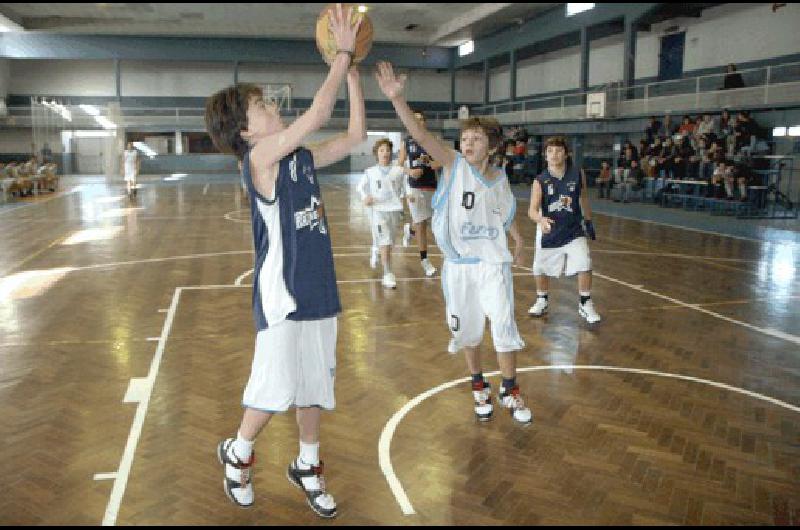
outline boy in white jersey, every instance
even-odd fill
[[[288,126],[284,124],[278,106],[265,100],[262,90],[256,85],[238,84],[215,93],[206,102],[205,123],[214,145],[223,152],[234,154],[242,161],[243,176],[249,192],[256,262],[253,275],[253,314],[257,330],[255,351],[250,375],[241,403],[245,409],[236,437],[223,440],[217,447],[217,456],[224,469],[224,492],[238,507],[250,507],[255,500],[251,474],[254,461],[253,444],[274,415],[295,408],[300,440],[300,454],[289,464],[286,474],[289,481],[303,492],[312,511],[324,518],[337,516],[337,504],[326,490],[319,450],[321,411],[335,408],[334,386],[336,367],[337,314],[341,311],[329,230],[316,169],[339,161],[367,138],[363,94],[357,69],[351,65],[361,19],[351,24],[352,9],[338,4],[330,12],[330,27],[338,48],[327,76],[308,110]],[[330,119],[340,85],[346,76],[351,113],[347,132],[305,149],[303,142]]]
[[[137,192],[136,181],[140,167],[140,162],[138,152],[134,147],[132,142],[128,142],[127,147],[123,154],[124,180],[126,184],[126,191],[129,197],[135,197]]]
[[[500,145],[502,134],[496,119],[476,118],[462,122],[460,141],[461,153],[441,143],[417,121],[403,96],[405,76],[396,77],[390,63],[379,63],[377,77],[381,90],[391,101],[398,115],[413,137],[433,158],[442,164],[443,170],[432,204],[434,209],[433,230],[439,247],[445,255],[442,276],[447,322],[452,334],[448,350],[453,354],[463,349],[471,375],[476,417],[481,421],[489,421],[493,412],[491,390],[482,373],[479,346],[482,340],[486,316],[490,319],[493,340],[503,378],[498,397],[502,405],[509,409],[514,420],[525,425],[532,422],[532,413],[525,405],[516,382],[516,351],[525,347],[514,318],[512,263],[522,264],[523,240],[514,221],[516,203],[503,169],[491,165],[490,157]],[[509,251],[506,231],[510,231],[516,245],[513,258]]]
[[[403,208],[401,200],[403,193],[403,170],[401,166],[393,166],[391,162],[393,143],[387,138],[382,138],[376,142],[373,148],[378,164],[367,169],[357,187],[364,204],[370,208],[371,225],[373,240],[373,253],[371,264],[375,261],[375,249],[379,248],[381,261],[384,272],[382,283],[384,287],[392,289],[396,288],[396,279],[391,270],[391,250],[395,234]]]

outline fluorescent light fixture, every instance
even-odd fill
[[[133,142],[134,147],[150,158],[152,158],[158,154],[144,142]]]
[[[787,132],[787,127],[783,126],[781,127],[774,127],[773,130],[773,134],[772,132],[773,137],[782,137],[786,136]]]
[[[0,32],[19,32],[26,31],[24,27],[14,22],[4,15],[0,14]]]
[[[96,122],[102,126],[106,129],[116,129],[117,125],[106,118],[102,116],[95,116],[94,118]]]
[[[461,57],[471,54],[474,50],[474,42],[475,41],[471,40],[464,43],[458,47],[458,52]]]
[[[365,5],[359,5],[358,8],[358,12],[361,13],[366,13],[368,9],[369,8]]]
[[[596,3],[566,3],[566,15],[567,17],[575,15],[594,8]]]
[[[78,130],[74,131],[74,137],[90,138],[94,138],[109,137],[114,135],[114,132],[105,130]]]
[[[95,107],[91,105],[82,104],[78,106],[83,110],[83,111],[92,116],[98,116],[100,115],[100,111]]]
[[[800,136],[800,126],[794,126],[788,128],[788,135],[791,136],[795,137]]]

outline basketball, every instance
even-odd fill
[[[335,4],[329,4],[323,10],[318,18],[316,25],[316,40],[317,46],[325,62],[330,65],[334,58],[337,50],[335,39],[329,25],[330,21],[329,16],[330,11],[335,8]],[[354,64],[361,62],[368,54],[372,46],[373,34],[373,26],[368,16],[364,13],[359,13],[356,6],[352,4],[342,4],[343,14],[349,6],[352,8],[351,21],[356,22],[360,16],[364,19],[359,29],[356,40],[353,60]]]

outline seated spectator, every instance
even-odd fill
[[[735,141],[734,150],[735,153],[744,153],[748,154],[752,147],[751,143],[755,140],[753,124],[747,111],[741,111],[738,115],[734,130]]]
[[[711,179],[711,184],[708,188],[708,196],[716,198],[725,198],[725,182],[727,171],[727,159],[722,158],[717,161]]]
[[[600,172],[596,180],[599,190],[599,198],[604,198],[609,199],[612,182],[610,164],[602,160]]]
[[[629,203],[628,199],[632,191],[637,191],[641,189],[644,178],[644,174],[639,166],[639,162],[636,160],[632,160],[631,163],[630,168],[624,170],[621,180],[617,182],[616,186],[621,190],[621,199],[623,203]],[[615,202],[619,202],[617,199]]]
[[[520,140],[516,140],[513,152],[515,157],[525,157],[527,150],[527,146],[526,141]]]
[[[741,75],[737,71],[735,64],[731,63],[727,66],[727,73],[724,80],[723,90],[732,89],[742,88],[745,86]]]
[[[713,119],[710,114],[706,113],[707,114],[703,114],[702,118],[699,123],[696,130],[696,135],[709,137],[712,135],[716,135],[714,128],[715,124]]]
[[[664,133],[663,127],[661,122],[657,120],[655,116],[651,116],[649,119],[649,123],[644,132],[645,132],[646,140],[647,144],[654,144],[655,139],[663,135]]]
[[[681,124],[678,130],[678,134],[682,136],[687,137],[693,135],[695,127],[694,123],[688,115],[685,115]]]
[[[639,160],[639,154],[637,149],[635,145],[629,140],[625,140],[622,146],[622,152],[624,153],[630,150],[631,152],[631,159]]]

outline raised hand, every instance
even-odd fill
[[[336,4],[336,6],[330,10],[329,23],[338,51],[343,51],[354,52],[357,34],[364,17],[359,17],[355,23],[351,23],[352,7],[348,7],[343,14],[342,4]]]
[[[395,76],[391,63],[385,62],[379,62],[377,65],[376,78],[383,94],[389,99],[393,99],[401,95],[404,89],[406,79],[406,75]]]

